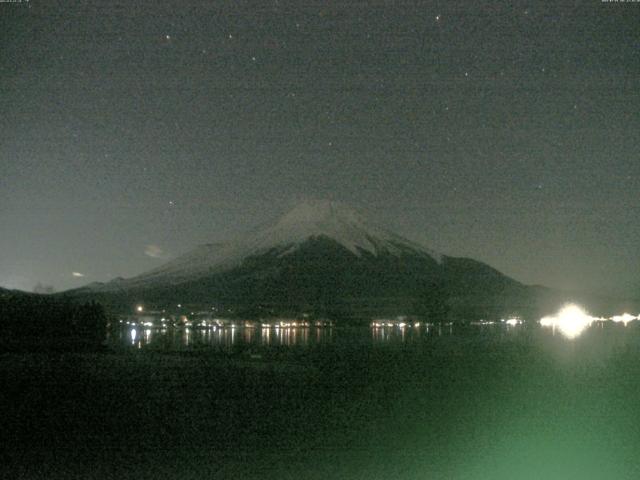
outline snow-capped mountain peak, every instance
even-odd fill
[[[174,283],[208,274],[218,273],[240,265],[245,258],[277,250],[281,257],[293,252],[304,242],[312,238],[325,237],[341,245],[358,257],[365,252],[375,255],[385,252],[396,256],[408,251],[430,257],[437,262],[441,262],[441,255],[369,222],[355,210],[336,201],[304,201],[284,215],[272,225],[234,242],[202,245],[156,269],[126,281],[131,286],[160,282]]]
[[[388,235],[370,225],[354,210],[340,203],[327,201],[321,201],[311,202],[307,201],[297,206],[279,219],[277,223],[261,232],[253,239],[251,247],[255,250],[266,249],[279,245],[295,245],[309,238],[324,236],[336,241],[358,256],[362,250],[376,254],[376,246],[371,239],[376,238],[384,241]]]
[[[289,228],[296,225],[311,224],[321,225],[338,221],[364,225],[366,223],[363,217],[355,210],[339,202],[324,200],[316,201],[305,201],[299,204],[290,211],[282,216],[276,225],[282,228]]]

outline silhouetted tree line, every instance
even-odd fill
[[[101,343],[106,337],[107,317],[103,308],[100,304],[93,302],[82,304],[75,304],[68,300],[35,295],[7,295],[0,297],[0,336],[15,340],[29,338],[49,339],[53,340],[65,338],[79,339],[93,343]]]

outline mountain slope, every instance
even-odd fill
[[[442,255],[369,222],[353,210],[334,202],[307,202],[295,208],[273,225],[228,243],[204,245],[153,270],[130,279],[120,279],[104,284],[93,284],[69,294],[91,297],[124,309],[139,301],[168,308],[179,303],[207,307],[215,305],[228,312],[248,316],[309,313],[321,316],[370,318],[379,315],[411,314],[426,317],[442,316],[453,307],[466,315],[499,314],[514,308],[509,302],[527,303],[526,287],[481,262]]]
[[[128,280],[119,280],[100,286],[94,284],[93,288],[101,288],[106,291],[127,288],[176,284],[239,267],[246,258],[271,252],[276,252],[281,256],[292,253],[310,238],[330,238],[356,256],[366,253],[377,255],[383,253],[399,255],[403,252],[411,252],[426,256],[438,261],[442,260],[442,255],[403,238],[381,227],[371,224],[353,210],[339,203],[326,201],[302,203],[285,215],[274,225],[248,235],[233,242],[202,245],[160,267]]]

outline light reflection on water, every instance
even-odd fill
[[[279,346],[300,347],[331,342],[334,334],[333,328],[300,327],[276,328],[259,328],[237,327],[198,329],[200,328],[147,328],[143,331],[134,326],[127,326],[110,333],[108,339],[113,344],[127,345],[139,348],[150,347],[156,347],[162,349],[176,349],[208,346],[217,348],[228,349],[237,346],[257,346],[274,347]]]
[[[210,347],[228,350],[236,346],[253,347],[303,347],[340,342],[354,344],[389,345],[399,345],[417,343],[432,337],[440,337],[451,336],[459,332],[452,324],[438,325],[423,324],[419,326],[408,325],[404,327],[390,326],[372,328],[366,327],[339,328],[331,327],[253,327],[179,328],[146,328],[142,330],[135,326],[123,327],[109,334],[109,341],[114,344],[134,346],[138,348],[151,347],[168,350],[197,347]],[[478,327],[473,330],[481,333],[487,329]]]
[[[340,343],[345,344],[356,344],[400,346],[417,345],[440,338],[463,339],[497,338],[530,335],[549,345],[555,344],[556,331],[534,324],[513,326],[499,323],[488,325],[438,325],[423,324],[418,326],[351,327],[347,328],[325,327],[262,327],[252,328],[239,326],[220,328],[147,328],[143,330],[136,326],[126,326],[111,332],[108,339],[112,344],[138,348],[154,348],[162,350],[170,350],[209,347],[217,349],[228,350],[238,347],[254,348],[291,347],[302,348],[316,345]],[[631,327],[623,327],[612,322],[608,324],[596,323],[588,330],[600,337],[600,342],[609,337],[623,335]]]

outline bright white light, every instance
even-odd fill
[[[135,342],[137,336],[137,332],[136,329],[131,329],[130,334],[132,343],[136,343]]]
[[[554,327],[556,323],[557,319],[557,317],[553,317],[547,316],[548,317],[543,317],[539,322],[541,326],[546,327]]]
[[[589,315],[581,308],[574,304],[569,304],[561,309],[559,313],[555,316],[544,317],[540,321],[540,326],[558,328],[563,335],[570,339],[576,338],[587,328],[588,328],[595,319]]]
[[[138,305],[136,308],[137,313],[138,312],[142,312],[143,311],[143,307],[142,305]]]
[[[506,324],[510,326],[515,326],[520,324],[521,322],[521,320],[517,318],[510,318],[505,321]]]
[[[611,317],[611,321],[618,323],[623,323],[625,326],[630,322],[635,320],[639,318],[628,313],[624,313],[624,314]]]

